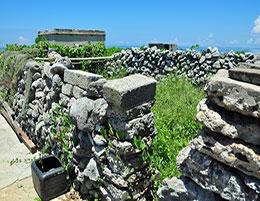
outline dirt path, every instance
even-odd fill
[[[30,176],[19,181],[17,181],[10,185],[2,189],[0,189],[0,201],[41,201],[33,187],[32,179]],[[72,190],[72,191],[60,196],[57,198],[50,200],[53,201],[83,201],[78,195],[77,193]]]
[[[15,182],[14,183],[2,189],[0,189],[0,201],[37,201],[38,196],[34,189],[31,176]]]

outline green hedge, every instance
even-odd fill
[[[32,49],[38,49],[40,53],[36,56],[43,57],[47,57],[47,53],[49,49],[53,49],[54,50],[63,56],[67,56],[71,58],[86,57],[92,57],[109,56],[121,51],[123,49],[121,48],[116,47],[106,48],[104,44],[105,43],[99,42],[95,44],[87,44],[80,46],[74,46],[64,45],[52,44],[47,41],[38,41],[38,42],[30,46],[25,45],[11,44],[6,46],[6,50],[9,51],[20,51],[24,50],[29,51]]]

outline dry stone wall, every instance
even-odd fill
[[[39,149],[43,147],[47,140],[52,141],[51,137],[51,113],[58,104],[61,107],[63,112],[68,113],[75,127],[70,137],[76,142],[76,144],[71,143],[69,148],[73,153],[73,165],[76,177],[72,186],[88,199],[94,199],[97,195],[103,200],[111,200],[115,201],[128,200],[151,200],[152,176],[153,172],[150,169],[149,163],[145,159],[144,154],[150,151],[152,140],[156,132],[154,124],[154,118],[151,109],[154,102],[156,87],[156,80],[138,74],[115,80],[106,80],[102,76],[73,69],[73,66],[68,58],[64,58],[53,52],[48,56],[51,62],[41,63],[30,61],[26,64],[25,70],[19,83],[18,91],[13,102],[14,117],[29,136],[37,145]],[[58,153],[57,147],[53,146],[52,153]]]
[[[260,88],[255,81],[259,79],[259,69],[258,65],[241,64],[239,68],[229,70],[219,70],[217,74],[207,84],[205,88],[207,95],[207,99],[202,100],[198,106],[197,120],[205,126],[198,135],[190,142],[189,146],[182,150],[177,157],[177,163],[183,175],[180,179],[175,178],[165,180],[163,186],[158,191],[159,200],[205,200],[202,195],[214,196],[209,200],[218,200],[255,201],[260,200],[260,158],[259,117],[259,98]],[[173,184],[174,180],[180,185]]]
[[[194,84],[198,85],[206,82],[208,78],[208,74],[214,74],[220,69],[229,69],[237,66],[239,62],[243,62],[252,63],[254,60],[254,55],[250,53],[241,54],[231,51],[226,54],[221,54],[217,48],[207,48],[205,51],[199,52],[195,50],[178,51],[174,52],[168,51],[163,51],[155,47],[149,48],[144,46],[144,49],[134,48],[128,50],[124,50],[120,53],[115,54],[114,61],[109,63],[107,69],[109,74],[113,74],[113,72],[118,70],[121,66],[125,66],[129,74],[139,73],[147,76],[151,76],[158,80],[159,80],[165,75],[169,73],[174,72],[178,75],[183,75],[192,80]]]

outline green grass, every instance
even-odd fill
[[[183,78],[178,78],[174,75],[170,75],[169,77],[159,83],[157,87],[156,103],[153,107],[153,111],[155,115],[155,121],[157,130],[157,134],[153,142],[153,153],[151,157],[152,162],[161,173],[161,180],[167,177],[178,176],[181,175],[176,166],[176,157],[181,149],[185,147],[201,128],[200,124],[196,122],[195,118],[196,112],[196,107],[199,102],[204,96],[203,90],[200,88],[193,85],[188,81]]]

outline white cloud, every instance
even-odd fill
[[[258,17],[254,22],[253,32],[256,33],[260,33],[260,14]]]
[[[30,41],[31,40],[23,36],[19,36],[18,39],[18,43],[21,44],[28,44]]]
[[[239,41],[237,40],[233,40],[229,42],[230,44],[234,45],[239,44]]]
[[[254,38],[250,38],[247,42],[247,44],[252,45],[260,45],[260,38],[258,37]]]

